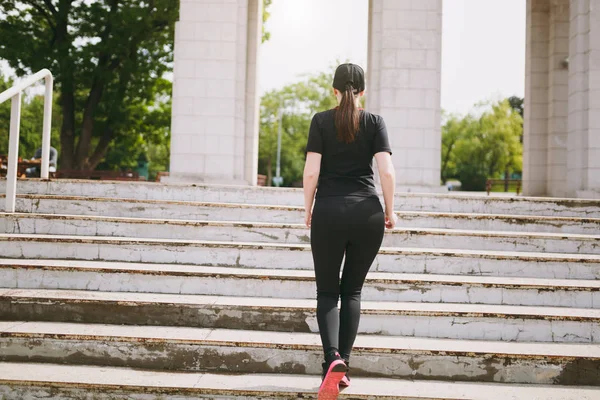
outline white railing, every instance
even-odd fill
[[[7,173],[6,192],[6,212],[15,213],[18,155],[22,92],[29,87],[41,80],[45,78],[45,84],[43,128],[42,145],[41,178],[48,179],[49,175],[49,166],[50,146],[53,85],[53,76],[49,70],[43,69],[32,76],[24,80],[0,94],[0,104],[11,98],[11,110]]]

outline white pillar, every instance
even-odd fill
[[[600,198],[600,0],[571,0],[569,75],[568,155],[567,159],[568,171],[568,188],[570,196]]]
[[[418,191],[440,191],[441,149],[441,60],[442,0],[371,0],[369,15],[369,58],[367,74],[367,110],[382,116],[386,122],[393,151],[393,160],[396,170],[398,189]]]
[[[527,0],[526,51],[526,76],[524,114],[523,183],[523,194],[530,196],[540,196],[546,194],[547,170],[548,155],[547,151],[548,141],[549,81],[549,30],[550,2],[546,0]]]
[[[260,7],[256,4],[261,0],[180,0],[180,20],[176,23],[174,70],[170,177],[167,182],[197,182],[243,184],[254,184],[256,172],[255,151],[250,155],[247,148],[253,146],[257,133],[256,102],[249,102],[248,98],[254,99],[256,91],[256,64],[258,47],[257,38],[262,24],[258,22]]]
[[[569,0],[557,0],[551,2],[549,32],[548,79],[548,119],[547,156],[547,177],[546,194],[555,197],[566,197],[567,193],[567,136],[568,114],[568,67],[566,61],[569,54]]]
[[[243,158],[244,162],[245,180],[252,185],[256,185],[257,181],[258,167],[259,131],[260,105],[260,99],[258,93],[258,59],[259,49],[262,42],[262,22],[263,0],[249,0],[248,8],[248,28],[246,72],[246,104],[245,117],[246,121],[245,134],[245,142]]]

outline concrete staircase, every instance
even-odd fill
[[[216,186],[170,186],[146,183],[61,181],[45,182],[19,181],[17,214],[0,214],[0,399],[285,399],[314,398],[319,384],[321,352],[315,315],[315,290],[308,230],[302,226],[302,194],[299,190]],[[600,399],[600,202],[586,200],[506,198],[408,193],[397,195],[399,228],[389,233],[365,285],[362,323],[352,359],[353,386],[342,393],[345,399]]]

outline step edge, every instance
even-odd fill
[[[126,343],[178,343],[233,348],[256,348],[279,349],[322,352],[322,347],[317,333],[297,333],[243,330],[162,326],[144,326],[144,335],[106,334],[91,333],[103,327],[116,331],[130,331],[132,326],[104,324],[48,322],[10,321],[11,325],[1,333],[0,338],[72,340],[81,341],[104,341]],[[600,360],[600,350],[598,344],[538,342],[509,342],[462,339],[419,338],[398,336],[374,337],[359,334],[353,350],[355,353],[378,354],[440,354],[458,356],[480,356],[493,355],[499,357],[508,357],[528,359],[575,359]],[[412,343],[412,346],[397,347],[381,346],[382,341],[388,342]],[[243,338],[243,340],[219,339],[218,336],[230,335]],[[182,332],[195,332],[196,338],[182,337]],[[360,341],[376,341],[377,345],[360,345]],[[260,333],[261,340],[248,340],[255,333]],[[75,333],[72,328],[89,330],[90,333]],[[46,326],[46,333],[33,328]],[[162,330],[169,330],[161,337],[155,337]],[[273,339],[269,343],[262,340],[269,336]],[[295,337],[293,342],[281,338]],[[494,352],[493,347],[499,347],[502,349]],[[465,349],[459,348],[466,345]]]
[[[196,295],[186,295],[154,293],[109,292],[95,291],[91,294],[98,297],[91,298],[82,294],[90,292],[83,290],[36,289],[0,289],[0,301],[19,302],[58,302],[94,304],[107,303],[107,304],[132,303],[145,306],[164,306],[195,307],[229,309],[275,310],[280,311],[315,312],[316,306],[285,304],[281,303],[314,303],[314,299],[290,299],[291,301],[282,302],[280,298],[240,297],[209,295],[197,295],[207,301],[193,303],[185,299]],[[364,301],[362,307],[362,314],[369,315],[430,316],[476,318],[489,318],[564,321],[591,322],[600,322],[600,310],[583,308],[577,309],[566,307],[540,307],[490,304],[482,306],[460,303],[444,303],[444,307],[435,310],[436,303],[384,302],[368,302]],[[181,297],[179,301],[141,299],[141,300],[131,299],[136,296],[143,297],[167,297],[172,298]],[[264,304],[258,304],[252,301],[244,304],[244,300],[264,300]],[[223,302],[224,299],[237,299],[241,304],[233,302]],[[398,308],[386,309],[385,306],[393,304]],[[55,292],[66,292],[64,296],[56,296]],[[484,308],[492,310],[475,311],[474,308]],[[104,294],[113,298],[106,299],[100,298]],[[421,304],[425,304],[424,309],[418,309]]]
[[[167,218],[121,217],[90,215],[60,214],[30,213],[12,213],[0,212],[0,218],[13,219],[28,219],[36,221],[53,221],[57,220],[64,221],[80,221],[100,223],[116,223],[138,225],[183,226],[197,227],[238,228],[246,228],[283,230],[310,231],[306,226],[300,223],[274,223],[247,221],[194,220],[172,219]],[[386,235],[412,235],[451,237],[464,237],[510,239],[545,240],[559,240],[600,242],[600,235],[596,235],[580,233],[567,233],[545,232],[496,231],[469,229],[404,227],[398,226],[392,230],[386,231]]]

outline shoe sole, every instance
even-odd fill
[[[339,382],[340,387],[346,388],[350,386],[350,381],[344,375],[344,378]]]
[[[349,368],[340,360],[336,360],[331,364],[327,373],[322,383],[318,393],[318,400],[337,400],[339,393],[339,383],[344,377]]]

